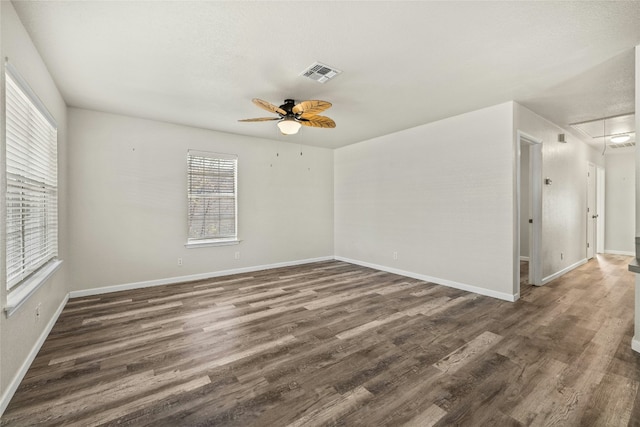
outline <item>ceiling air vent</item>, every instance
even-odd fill
[[[636,143],[634,142],[628,142],[624,143],[612,143],[608,144],[608,147],[614,149],[628,147],[632,147],[636,145]]]
[[[315,62],[300,74],[302,76],[307,77],[311,79],[320,83],[324,83],[341,73],[341,71],[322,63]]]

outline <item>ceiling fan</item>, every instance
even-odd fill
[[[291,99],[286,99],[283,104],[278,107],[266,101],[255,98],[251,101],[259,107],[270,112],[276,113],[280,117],[267,117],[238,120],[243,122],[278,121],[277,126],[284,135],[296,134],[301,126],[317,127],[322,128],[335,128],[336,124],[330,117],[316,115],[332,106],[332,104],[326,101],[318,100],[309,100],[296,103]]]

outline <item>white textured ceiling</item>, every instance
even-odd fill
[[[525,2],[448,2],[393,1],[357,2],[133,1],[53,1],[14,1],[14,6],[49,68],[68,105],[147,118],[234,133],[328,147],[338,147],[513,99],[561,125],[633,111],[633,47],[640,44],[640,2]],[[296,136],[281,136],[273,122],[239,123],[238,119],[269,116],[250,102],[255,96],[278,105],[286,98],[327,100],[334,104],[325,114],[337,121],[336,129],[303,128]],[[317,60],[344,71],[325,85],[298,76],[300,72]]]

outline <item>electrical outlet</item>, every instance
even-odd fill
[[[182,266],[183,264],[183,258],[179,257],[177,263],[178,266]]]
[[[561,260],[565,259],[564,258],[564,255],[561,251],[560,256]]]
[[[35,310],[35,315],[36,321],[38,321],[40,317],[41,311],[41,303],[38,303]]]
[[[398,259],[398,253],[399,252],[395,251],[393,253],[393,259],[396,260]]]
[[[235,260],[240,260],[240,253],[241,252],[237,251],[235,253]]]

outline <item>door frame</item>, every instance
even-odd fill
[[[520,162],[522,145],[526,144],[530,151],[529,161],[530,185],[530,208],[532,216],[532,224],[529,242],[529,283],[536,286],[542,286],[542,259],[541,255],[542,237],[542,140],[517,129],[516,136],[515,180],[514,241],[514,260],[513,265],[514,275],[513,290],[517,300],[520,294],[520,222],[523,217],[520,211],[521,193],[521,169]]]

